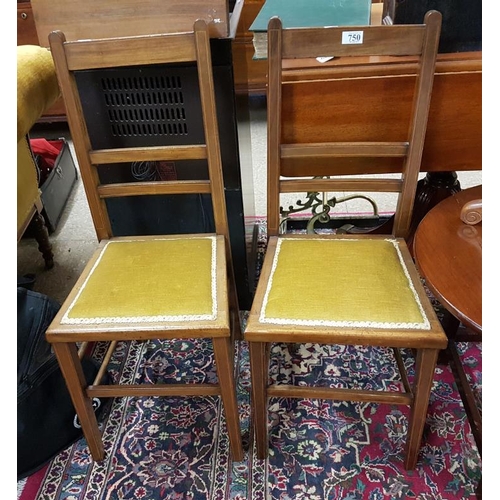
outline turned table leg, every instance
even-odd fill
[[[35,212],[35,214],[32,220],[34,235],[35,238],[38,243],[38,248],[42,255],[45,261],[45,265],[47,269],[51,269],[54,264],[52,248],[49,238],[49,234],[45,222],[44,218],[39,212]]]
[[[425,215],[436,205],[444,199],[462,190],[456,172],[452,171],[450,172],[427,172],[426,176],[418,182],[411,224],[410,223],[409,234],[407,241],[409,249],[412,249],[413,238],[419,224]]]

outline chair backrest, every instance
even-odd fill
[[[393,227],[393,236],[405,237],[409,229],[423,150],[441,27],[441,14],[436,11],[429,11],[422,25],[402,25],[346,27],[302,28],[282,29],[281,21],[277,17],[270,19],[268,27],[268,86],[267,93],[268,105],[268,204],[267,223],[269,236],[278,235],[280,227],[280,193],[292,193],[338,191],[375,192],[399,192]],[[332,56],[348,61],[348,57],[371,56],[413,56],[417,58],[417,73],[407,139],[391,142],[362,142],[282,143],[282,86],[288,84],[283,78],[283,60],[297,58],[314,58],[320,56]],[[400,157],[403,163],[401,179],[373,178],[310,178],[314,176],[336,176],[335,166],[338,162],[357,161],[369,157],[385,158]],[[359,121],[362,114],[353,101],[353,116]],[[331,109],[331,120],[335,121],[335,110]],[[382,127],[384,115],[381,111],[380,119]],[[293,115],[293,111],[287,110],[288,116]]]
[[[66,41],[63,32],[55,31],[50,34],[49,41],[66,109],[68,121],[86,194],[97,235],[99,240],[114,236],[106,200],[119,197],[192,194],[211,195],[215,232],[226,236],[226,247],[229,255],[228,229],[212,68],[209,33],[205,21],[197,20],[193,32],[101,39]],[[166,175],[153,178],[145,182],[127,178],[127,182],[103,181],[98,170],[103,167],[117,169],[127,166],[161,162],[168,170],[168,162],[179,162],[189,166],[200,164],[204,165],[202,174],[197,167],[181,181]],[[185,109],[182,87],[175,76],[164,76],[164,67],[172,65],[194,69],[195,74],[184,93],[199,94],[199,105]],[[105,122],[113,146],[102,146],[100,125]],[[109,103],[108,109],[96,110],[97,116],[92,116],[94,103]],[[88,80],[88,76],[101,71],[106,76]],[[155,219],[158,214],[145,214]],[[109,70],[121,72],[117,76]],[[89,118],[94,124],[88,127]],[[82,81],[92,82],[82,86]],[[155,73],[150,73],[151,68],[155,68]]]

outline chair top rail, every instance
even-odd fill
[[[196,49],[193,32],[163,35],[149,35],[145,36],[73,41],[64,41],[68,69],[72,71],[113,67],[121,67],[154,64],[191,62],[196,60]],[[57,37],[65,37],[61,31],[55,31],[50,34],[49,39]]]
[[[321,54],[338,57],[347,56],[412,56],[421,54],[426,31],[426,27],[423,23],[414,25],[368,26],[347,26],[331,28],[306,28],[282,29],[282,59],[305,58],[313,58]],[[439,13],[432,11],[426,15],[425,24],[439,23]],[[278,17],[274,17],[269,21],[268,31],[279,29],[281,22]]]

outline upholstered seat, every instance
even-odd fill
[[[148,323],[177,322],[182,323],[205,322],[207,327],[214,323],[227,324],[227,318],[220,309],[220,304],[225,302],[226,287],[216,279],[216,266],[217,256],[224,253],[223,238],[212,236],[194,238],[170,237],[152,237],[142,240],[122,238],[101,241],[99,250],[95,256],[96,260],[90,264],[88,274],[84,273],[82,286],[61,320],[61,324],[84,325],[103,325],[102,330],[106,330],[110,324],[122,324],[120,328],[135,327]]]
[[[293,237],[271,238],[270,247],[274,249],[272,269],[262,306],[259,322],[279,325],[322,326],[349,328],[429,329],[429,321],[418,296],[408,275],[408,269],[401,256],[400,240],[386,238],[363,240],[355,237],[338,239],[312,238]],[[326,302],[327,296],[332,298]],[[356,262],[355,267],[350,264]]]

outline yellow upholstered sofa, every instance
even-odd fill
[[[38,182],[36,165],[29,144],[29,132],[35,123],[49,107],[53,105],[60,95],[59,87],[51,54],[48,49],[33,45],[23,45],[17,47],[17,241],[19,241],[31,222],[33,234],[37,241],[47,268],[51,268],[53,264],[53,255],[45,222],[41,213],[43,208]]]

